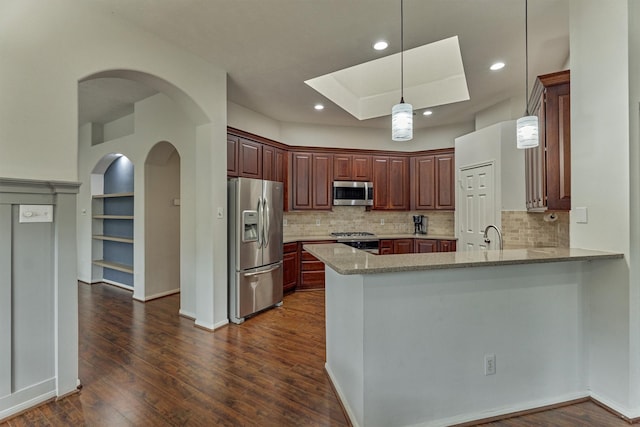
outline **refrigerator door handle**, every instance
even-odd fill
[[[278,264],[266,270],[258,271],[254,272],[246,273],[243,274],[244,277],[248,277],[255,276],[272,272],[280,268],[282,264]]]
[[[263,226],[264,228],[263,219],[263,208],[262,199],[258,198],[257,204],[258,220],[258,234],[257,232],[258,238],[258,247],[259,249],[263,248],[264,244],[263,239]]]
[[[263,200],[263,247],[267,247],[269,243],[270,228],[270,224],[269,215],[270,215],[269,204],[265,197]]]

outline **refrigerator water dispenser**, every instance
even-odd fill
[[[245,210],[242,213],[243,230],[242,241],[247,242],[258,241],[258,212],[256,211]]]

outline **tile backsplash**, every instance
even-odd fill
[[[454,236],[454,212],[424,211],[419,212],[413,211],[409,212],[401,211],[366,211],[366,207],[346,206],[334,206],[332,211],[320,212],[284,212],[285,225],[284,230],[284,236],[318,236],[327,235],[332,232],[357,231],[364,231],[379,234],[396,234],[413,233],[414,227],[412,215],[423,214],[428,218],[428,230],[426,234]]]
[[[502,223],[502,231],[505,247],[514,246],[539,247],[569,247],[569,212],[554,212],[554,215],[558,218],[554,221],[545,221],[545,215],[548,219],[549,212],[543,213],[529,213],[525,211],[502,211],[501,219]]]

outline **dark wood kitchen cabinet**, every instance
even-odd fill
[[[283,246],[283,288],[284,294],[295,290],[298,283],[299,271],[298,244],[296,241],[291,243],[285,243]]]
[[[394,252],[394,243],[393,245],[394,240],[392,239],[381,239],[379,242],[379,255],[386,255],[393,254]]]
[[[414,252],[414,239],[395,239],[393,242],[393,254],[408,254]]]
[[[337,181],[371,181],[371,156],[369,155],[333,153],[333,179]]]
[[[456,252],[457,246],[456,241],[454,240],[439,240],[438,243],[438,252]]]
[[[374,200],[373,209],[386,210],[409,210],[409,181],[408,166],[409,162],[407,157],[381,156],[372,156],[373,169],[372,178],[374,189]]]
[[[430,253],[439,251],[438,244],[438,240],[426,239],[415,239],[414,252],[417,253]]]
[[[454,152],[445,152],[440,154],[415,156],[411,160],[411,208],[415,210],[455,210],[455,177]]]
[[[249,140],[243,138],[239,138],[238,145],[238,176],[250,178],[261,179],[262,177],[262,144]]]
[[[536,79],[529,104],[529,109],[531,113],[538,116],[539,122],[539,146],[525,150],[526,197],[526,208],[531,211],[558,210],[571,210],[571,161],[570,112],[570,70],[540,76]]]
[[[266,145],[263,145],[262,150],[262,179],[280,182],[285,182],[285,151],[278,148]]]
[[[323,262],[319,260],[311,254],[304,250],[304,244],[314,244],[335,243],[335,240],[327,240],[323,241],[307,241],[299,242],[300,264],[300,277],[296,290],[309,290],[324,289],[325,285],[325,267]]]
[[[238,149],[239,137],[233,135],[227,134],[227,176],[236,177],[238,176]]]
[[[332,206],[333,157],[332,154],[305,152],[291,152],[292,160],[292,173],[291,186],[293,187],[292,200],[292,206],[294,210],[331,210]]]

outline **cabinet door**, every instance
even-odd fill
[[[354,181],[371,181],[371,155],[353,155],[351,165],[352,163],[352,172],[351,174]]]
[[[292,165],[293,209],[302,210],[309,210],[313,208],[312,201],[312,153],[292,153]]]
[[[227,175],[233,177],[238,176],[238,145],[239,138],[233,135],[227,134]]]
[[[238,154],[239,165],[238,163],[238,175],[242,177],[261,179],[262,177],[262,145],[259,143],[241,138],[239,139]]]
[[[388,192],[389,202],[388,209],[401,210],[409,210],[409,202],[408,191],[409,187],[408,182],[408,159],[400,157],[389,157],[389,187]]]
[[[546,123],[547,173],[547,208],[553,210],[571,210],[571,171],[570,116],[570,94],[569,83],[550,87],[546,89],[545,118]]]
[[[436,192],[436,209],[447,210],[455,210],[455,177],[454,154],[449,154],[435,155],[436,179],[437,183]]]
[[[352,156],[343,154],[333,154],[333,179],[337,181],[348,181],[352,180]]]
[[[388,176],[389,164],[389,160],[387,157],[373,156],[373,169],[372,167],[373,174],[374,195],[373,206],[374,209],[388,209],[389,201],[389,181]]]
[[[283,258],[283,291],[288,292],[293,290],[296,288],[298,280],[298,255],[297,250],[289,253],[284,253]]]
[[[454,240],[442,240],[438,241],[438,251],[441,252],[455,252],[456,250],[456,241]]]
[[[313,154],[312,159],[312,171],[313,175],[312,180],[313,195],[312,206],[314,210],[331,210],[332,204],[332,179],[333,175],[332,171],[333,161],[333,156],[330,154]]]
[[[418,210],[431,210],[435,209],[435,190],[436,186],[435,177],[435,156],[419,156],[412,160],[412,170],[413,188],[412,193],[413,198],[412,208]]]
[[[276,148],[267,145],[263,145],[262,150],[262,175],[263,179],[268,180],[275,181],[276,173],[275,165],[276,159]]]
[[[415,253],[427,253],[438,252],[438,240],[422,239],[415,239]]]
[[[393,243],[393,248],[394,254],[408,254],[414,252],[414,244],[413,239],[396,239]]]
[[[393,245],[394,245],[394,241],[389,239],[384,239],[379,241],[379,255],[384,255],[393,254],[394,250]]]
[[[280,149],[275,149],[274,176],[274,180],[280,182],[286,182],[286,154],[284,150]]]

